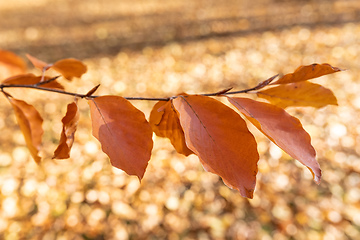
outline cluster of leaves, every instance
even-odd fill
[[[128,174],[135,175],[141,180],[146,170],[153,146],[152,133],[169,139],[177,152],[186,156],[193,154],[198,156],[205,170],[219,175],[227,186],[238,190],[243,197],[252,198],[256,182],[258,155],[256,140],[248,128],[243,116],[273,142],[291,156],[309,168],[316,183],[320,182],[321,172],[309,134],[303,128],[299,120],[283,109],[290,106],[310,106],[319,108],[330,104],[337,105],[337,101],[332,91],[320,85],[307,81],[321,76],[337,72],[342,70],[327,64],[316,64],[301,66],[292,73],[280,77],[274,76],[249,89],[234,91],[230,88],[215,93],[190,95],[183,93],[167,98],[129,98],[118,96],[94,96],[97,86],[85,94],[66,92],[58,77],[50,77],[46,75],[50,67],[70,82],[74,77],[78,78],[88,70],[83,63],[75,59],[62,59],[51,65],[27,54],[31,63],[43,73],[39,76],[25,73],[26,65],[22,59],[9,51],[0,51],[0,65],[5,66],[8,71],[16,75],[6,78],[0,85],[0,89],[12,105],[17,120],[31,154],[37,163],[41,162],[39,150],[43,133],[42,126],[43,119],[35,108],[24,101],[13,97],[3,89],[10,88],[31,88],[75,96],[75,100],[67,106],[67,111],[62,120],[63,126],[58,147],[54,153],[53,159],[64,159],[69,158],[79,118],[77,103],[78,99],[84,99],[88,101],[90,108],[93,136],[99,140],[103,150],[109,157],[112,165],[123,170]],[[151,111],[149,121],[145,118],[144,113],[129,103],[131,99],[158,101]],[[254,93],[260,98],[265,99],[271,103],[240,97],[230,97],[242,93]],[[241,114],[219,101],[217,97],[226,98]]]

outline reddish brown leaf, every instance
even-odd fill
[[[77,127],[79,120],[79,113],[77,103],[76,101],[68,105],[66,114],[62,119],[63,127],[59,144],[57,148],[54,153],[53,159],[65,159],[70,157],[70,151],[74,141],[74,137]]]
[[[317,63],[309,65],[298,67],[294,72],[294,73],[287,74],[280,78],[276,81],[271,84],[283,84],[304,81],[315,78],[325,75],[334,73],[342,70],[336,67],[332,67],[332,66],[326,63],[322,64],[315,64]]]
[[[40,82],[42,78],[41,76],[35,76],[34,74],[28,73],[30,74],[25,74],[14,76],[6,79],[1,83],[8,85],[32,85],[36,84]],[[64,88],[62,85],[55,80],[48,83],[42,84],[39,86],[46,88],[60,89],[63,90]],[[51,79],[50,77],[45,76],[43,79],[43,81],[47,81]]]
[[[63,77],[67,79],[68,80],[72,80],[73,76],[74,77],[80,78],[87,70],[87,67],[80,61],[76,59],[70,58],[66,59],[63,59],[58,61],[53,64],[52,68],[58,72],[63,75]]]
[[[173,100],[173,105],[178,112],[181,125],[184,131],[187,145],[199,158],[205,169],[220,176],[226,185],[237,190],[245,197],[252,198],[256,182],[257,164],[259,157],[257,150],[257,145],[253,136],[249,131],[244,120],[235,111],[218,101],[212,98],[198,95],[187,95],[185,96],[179,96]]]
[[[12,52],[0,49],[0,75],[1,79],[14,75],[19,74],[25,73],[27,69],[26,64],[23,59],[18,56]]]
[[[281,85],[271,88],[257,92],[257,96],[265,99],[269,101],[273,104],[283,108],[290,106],[309,106],[319,108],[323,107],[327,105],[337,105],[337,100],[332,91],[318,84],[313,83],[306,81],[302,82],[287,84]]]
[[[321,177],[321,172],[320,167],[316,159],[316,153],[311,144],[311,140],[309,135],[303,128],[299,120],[296,118],[290,115],[284,110],[271,104],[256,101],[246,98],[228,98],[231,103],[242,113],[262,132],[272,141],[292,157],[298,160],[307,167],[309,168],[313,175],[315,182],[319,184]]]
[[[186,146],[184,133],[180,124],[178,116],[175,110],[174,110],[170,101],[160,101],[155,104],[150,114],[149,122],[153,130],[157,136],[169,138],[172,144],[178,153],[182,154],[187,156],[193,153],[190,149]]]
[[[37,155],[39,150],[43,133],[42,124],[43,120],[37,110],[32,106],[21,100],[19,100],[12,98],[8,98],[13,107],[17,121],[23,134],[25,138],[26,144],[32,156],[37,163],[41,162],[41,158]]]
[[[136,175],[141,180],[145,172],[150,157],[153,144],[152,139],[152,130],[143,113],[133,106],[130,102],[123,98],[118,96],[101,96],[88,101],[90,106],[93,134],[100,142],[102,146],[102,150],[109,156],[112,165],[123,170],[130,175]]]
[[[49,64],[34,57],[29,54],[26,54],[26,56],[30,61],[33,65],[35,67],[41,70],[42,71],[47,70],[50,66],[51,68],[51,64]]]

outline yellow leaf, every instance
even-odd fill
[[[257,92],[257,96],[265,99],[269,101],[273,104],[278,106],[284,108],[291,106],[309,106],[319,108],[323,107],[327,105],[337,105],[337,100],[332,91],[318,84],[313,83],[307,81],[303,82],[293,83],[281,85]]]

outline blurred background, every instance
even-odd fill
[[[315,185],[308,169],[289,157],[251,127],[257,139],[260,158],[256,189],[252,200],[242,198],[239,193],[226,187],[216,175],[205,172],[195,156],[183,157],[176,153],[167,140],[154,137],[155,143],[151,160],[142,182],[111,166],[108,159],[91,133],[88,106],[85,101],[80,101],[81,117],[70,160],[51,160],[52,155],[60,138],[61,121],[71,97],[28,90],[10,91],[14,96],[25,100],[36,107],[44,118],[43,163],[38,167],[30,157],[10,106],[4,97],[0,103],[0,239],[41,239],[45,240],[90,239],[262,239],[324,239],[331,240],[360,238],[360,83],[360,2],[356,0],[251,0],[214,1],[210,0],[32,0],[0,1],[0,48],[12,51],[23,57],[28,53],[47,62],[72,57],[82,60],[88,67],[88,72],[81,78],[67,85],[69,91],[85,93],[98,83],[102,84],[97,94],[113,94],[123,96],[164,97],[183,92],[194,93],[215,92],[228,87],[239,89],[250,87],[276,74],[293,72],[298,66],[314,63],[326,63],[348,70],[313,80],[333,90],[338,99],[339,106],[330,106],[320,109],[304,108],[288,109],[290,113],[298,117],[311,136],[323,173],[321,185]],[[132,103],[148,116],[154,102],[134,101]],[[29,65],[29,71],[40,74]]]

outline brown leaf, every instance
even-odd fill
[[[232,98],[228,97],[228,100],[242,113],[262,132],[272,141],[292,157],[298,160],[307,167],[309,168],[313,175],[315,182],[319,184],[321,177],[321,172],[320,167],[316,159],[316,153],[311,144],[311,140],[309,135],[303,128],[299,120],[296,118],[290,115],[284,110],[271,104],[256,101],[246,98]]]
[[[54,153],[53,159],[65,159],[70,157],[70,151],[74,141],[74,137],[77,127],[79,120],[79,113],[77,103],[77,101],[67,105],[67,111],[65,115],[62,119],[63,127],[59,144],[57,148]]]
[[[0,68],[1,76],[0,74],[1,79],[14,75],[19,74],[25,73],[27,69],[26,64],[23,59],[18,56],[12,52],[0,49]]]
[[[257,92],[257,96],[265,99],[269,101],[273,104],[278,106],[284,108],[291,106],[309,106],[319,108],[323,107],[327,105],[337,105],[337,100],[332,91],[318,84],[312,83],[307,81],[301,82],[281,85],[271,88]]]
[[[42,78],[41,76],[35,76],[34,74],[28,73],[30,74],[25,74],[14,76],[6,79],[1,83],[8,85],[32,85],[36,84],[40,82]],[[58,89],[63,90],[64,88],[62,85],[55,80],[41,85],[39,86],[46,88]],[[43,79],[43,81],[47,81],[51,79],[50,77],[46,76]]]
[[[32,106],[21,100],[19,100],[12,98],[8,98],[13,107],[17,121],[23,134],[25,138],[26,144],[32,156],[37,163],[41,162],[41,158],[37,155],[39,150],[43,133],[42,124],[43,120],[37,110]]]
[[[113,166],[121,169],[130,175],[136,175],[141,180],[144,174],[151,155],[151,151],[153,146],[152,135],[152,130],[143,113],[136,108],[127,100],[118,96],[101,96],[88,101],[90,106],[93,136],[95,136],[100,142],[102,146],[102,150],[108,155]]]
[[[51,64],[49,64],[34,57],[29,54],[26,54],[26,56],[30,61],[33,65],[34,67],[40,69],[41,71],[45,71],[53,65]]]
[[[322,64],[318,64],[314,63],[314,64],[299,67],[292,73],[287,74],[280,78],[276,81],[271,84],[283,84],[304,81],[315,78],[325,75],[334,73],[342,70],[336,67],[332,67],[332,66],[326,63]]]
[[[227,106],[212,98],[198,95],[187,95],[185,96],[179,96],[173,100],[173,105],[178,112],[181,125],[184,131],[187,145],[199,158],[205,169],[220,176],[226,185],[237,190],[245,197],[252,198],[256,182],[257,164],[259,157],[257,150],[257,145],[253,136],[249,131],[244,120],[237,113]]]
[[[58,72],[63,75],[63,77],[67,79],[68,80],[72,80],[73,76],[74,77],[80,78],[87,70],[87,67],[80,61],[76,59],[70,58],[66,59],[63,59],[56,62],[52,65],[52,68]]]
[[[160,137],[164,137],[169,138],[172,144],[178,153],[182,154],[187,156],[193,153],[190,149],[186,146],[184,133],[180,124],[178,116],[175,110],[174,110],[170,101],[158,101],[154,106],[150,114],[149,122],[155,134]]]

